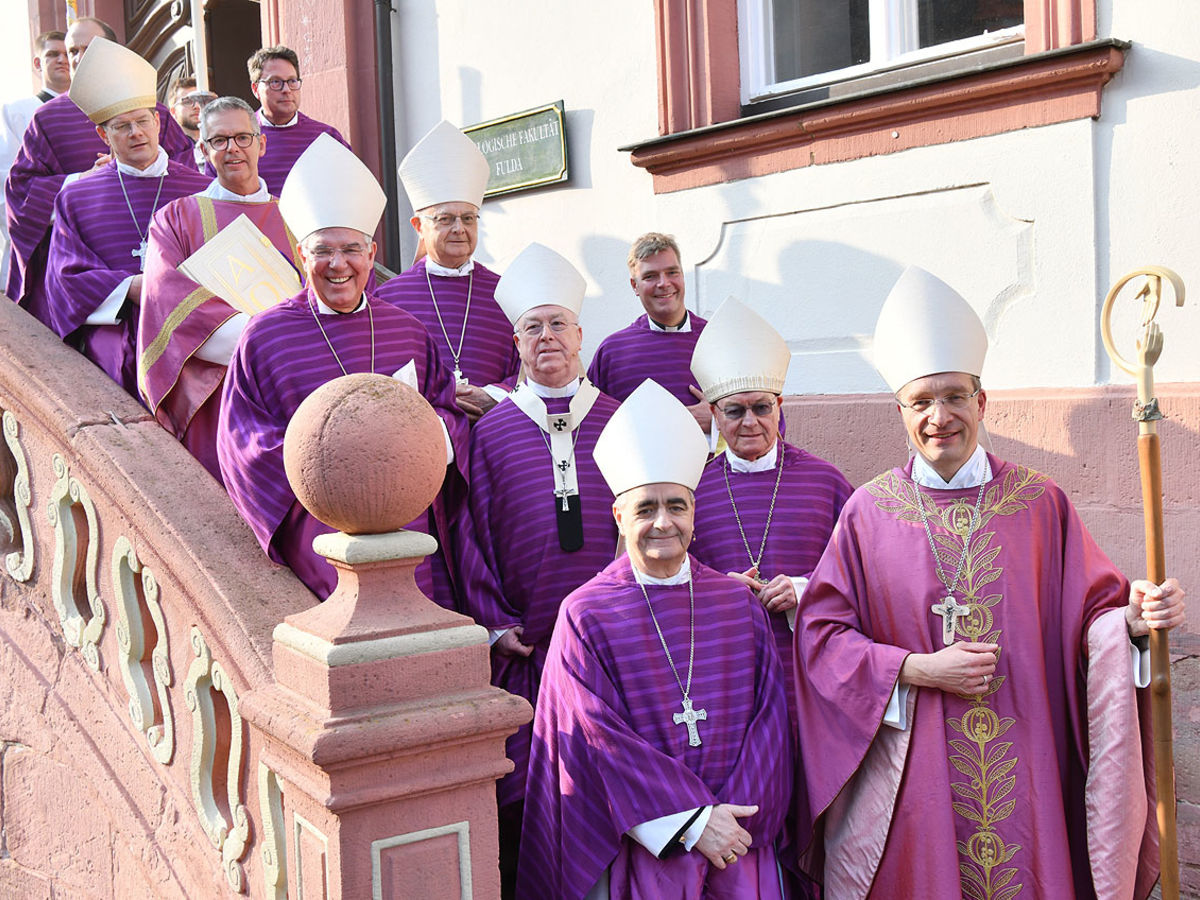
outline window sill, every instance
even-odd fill
[[[1102,87],[1122,68],[1129,42],[1106,39],[1020,57],[948,76],[940,75],[849,96],[801,105],[640,142],[619,149],[630,152],[632,163],[654,175],[654,193],[665,193],[809,166],[844,161],[1100,115]]]

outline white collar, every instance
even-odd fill
[[[666,333],[691,332],[691,327],[690,314],[686,309],[683,321],[677,326],[663,326],[656,322],[652,317],[647,314],[647,319],[650,330],[655,332]]]
[[[557,388],[543,385],[527,377],[525,382],[531,391],[537,396],[543,399],[554,398],[572,397],[577,393],[582,379],[574,379],[565,386]]]
[[[457,268],[443,266],[435,261],[431,257],[425,256],[425,265],[426,269],[429,274],[449,277],[463,277],[469,275],[473,270],[475,264],[472,258]]]
[[[273,128],[287,128],[295,126],[298,122],[299,112],[294,115],[292,119],[285,123],[280,125],[276,125],[266,118],[260,107],[256,114],[262,126]]]
[[[323,315],[351,315],[362,311],[366,305],[366,297],[364,293],[358,305],[348,313],[340,313],[327,305],[318,297],[315,296],[318,312]]]
[[[52,98],[55,97],[60,96],[60,92],[55,91],[47,86],[43,85],[41,93],[42,92],[49,94]]]
[[[945,481],[919,453],[913,456],[912,476],[913,481],[924,487],[941,490],[960,489],[976,487],[990,480],[993,474],[988,461],[986,451],[978,443],[973,453],[949,481]]]
[[[641,584],[658,585],[674,585],[687,583],[691,577],[690,557],[685,554],[683,561],[678,572],[673,575],[661,578],[644,573],[630,559],[631,570],[636,581]]]
[[[166,153],[160,145],[158,155],[153,163],[144,169],[138,169],[116,160],[116,168],[124,174],[136,177],[160,177],[166,174],[169,160]]]
[[[200,195],[214,200],[243,203],[264,203],[270,201],[270,195],[265,181],[260,175],[258,191],[247,195],[241,195],[229,190],[222,185],[218,179],[214,179],[210,184]]]
[[[778,436],[769,451],[758,458],[753,460],[746,460],[736,455],[730,448],[726,447],[725,454],[731,469],[735,472],[748,473],[767,471],[775,468],[780,441]]]

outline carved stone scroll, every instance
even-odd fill
[[[153,572],[141,564],[130,540],[122,534],[116,541],[113,552],[112,571],[113,589],[118,612],[117,639],[121,652],[120,669],[130,697],[129,712],[134,728],[144,734],[155,759],[165,765],[170,763],[174,748],[174,722],[169,700],[169,688],[173,682],[169,653],[169,637],[158,593],[158,586]]]
[[[99,534],[95,508],[85,488],[70,475],[67,463],[61,455],[54,454],[53,466],[57,479],[47,506],[47,517],[55,532],[55,549],[53,565],[52,590],[53,603],[59,616],[66,642],[79,650],[92,669],[99,671],[98,644],[106,622],[106,614],[97,587],[97,567],[99,551]]]
[[[249,818],[240,793],[243,738],[243,721],[239,713],[237,693],[221,665],[213,660],[211,651],[198,628],[192,627],[190,639],[196,658],[189,669],[185,683],[185,700],[193,715],[193,743],[190,773],[194,804],[203,829],[215,848],[221,851],[223,869],[230,887],[235,891],[244,892],[247,886],[242,860],[249,841]],[[218,744],[228,746],[225,772],[218,771],[216,763]],[[226,711],[217,707],[217,693],[222,694]]]
[[[14,546],[20,541],[20,549],[8,553],[5,560],[5,566],[9,575],[19,582],[28,581],[32,574],[34,562],[33,535],[29,512],[32,498],[28,464],[19,436],[20,426],[15,416],[7,409],[3,414],[3,427],[4,439],[15,466],[12,484],[12,507],[17,519],[15,523],[10,520],[9,525]]]
[[[285,823],[282,802],[282,793],[277,775],[266,765],[260,762],[258,769],[258,791],[262,821],[261,852],[263,867],[264,897],[275,900],[286,900],[287,888],[287,867],[285,833]]]

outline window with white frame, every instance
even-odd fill
[[[742,103],[748,104],[789,93],[1021,41],[1024,34],[1023,0],[739,0],[739,45],[741,64]]]

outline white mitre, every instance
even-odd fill
[[[791,352],[781,335],[761,316],[731,296],[718,309],[708,322],[695,345],[691,361],[691,370],[708,402],[714,403],[731,394],[751,391],[781,394],[791,359]]]
[[[988,345],[986,331],[980,318],[966,300],[947,284],[921,268],[910,266],[903,273],[890,292],[879,313],[873,340],[873,363],[894,394],[914,379],[943,372],[961,372],[976,376],[981,375]]]
[[[404,157],[399,166],[398,172],[413,209],[417,211],[442,203],[455,202],[469,203],[479,208],[482,204],[490,173],[489,164],[475,142],[448,121],[443,120],[426,134]]]
[[[94,124],[101,124],[116,116],[138,109],[153,109],[156,105],[157,74],[153,65],[128,48],[101,37],[96,37],[89,44],[74,74],[68,95]]]
[[[708,457],[708,441],[692,414],[662,386],[647,378],[629,396],[611,417],[598,438],[593,451],[593,459],[615,496],[642,485],[657,483],[681,484],[695,491]]]
[[[302,240],[315,231],[326,228],[339,227],[351,228],[369,235],[374,234],[386,204],[386,195],[369,169],[354,153],[329,135],[323,133],[316,138],[301,155],[291,169],[280,192],[279,209],[287,225],[298,240]]]
[[[513,260],[499,280],[494,293],[496,301],[514,326],[526,312],[539,306],[554,305],[566,308],[578,317],[581,309],[586,287],[585,279],[572,264],[558,253],[539,243],[531,243]]]

